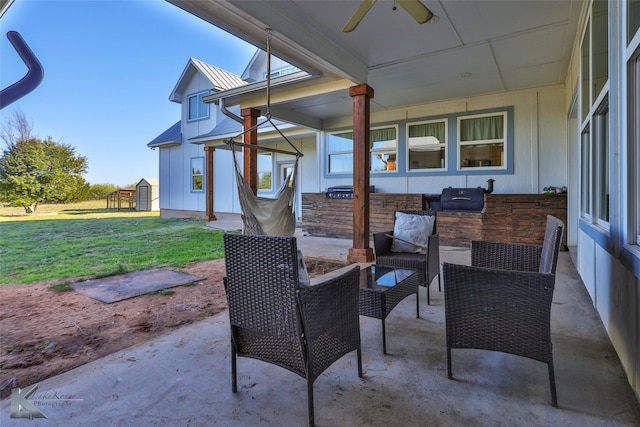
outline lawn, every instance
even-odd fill
[[[106,210],[104,201],[65,205],[44,205],[38,207],[36,214],[26,215],[17,208],[0,208],[0,285],[23,283],[45,280],[62,282],[74,279],[99,277],[156,267],[181,267],[191,263],[223,257],[222,232],[204,228],[204,221],[191,219],[161,219],[157,212],[147,212]]]

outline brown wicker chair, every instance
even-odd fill
[[[224,280],[227,297],[231,331],[232,391],[237,392],[236,356],[250,357],[283,367],[307,379],[309,425],[314,425],[313,384],[316,378],[333,363],[347,353],[357,350],[358,375],[362,378],[361,349],[358,305],[360,269],[357,265],[343,274],[310,287],[299,286],[297,246],[295,237],[284,237],[224,234],[226,276]]]
[[[434,222],[434,228],[432,233],[428,238],[428,247],[427,254],[396,252],[391,251],[393,239],[385,235],[393,235],[393,231],[382,232],[373,234],[374,247],[376,258],[376,264],[381,265],[399,268],[405,268],[417,270],[419,275],[419,285],[425,287],[427,291],[427,303],[430,304],[430,297],[429,286],[435,277],[438,276],[438,288],[441,292],[439,246],[439,236],[436,229],[436,222]],[[409,214],[436,216],[436,211],[432,210],[402,210],[398,212]]]
[[[456,348],[482,349],[513,354],[546,363],[548,367],[552,405],[557,406],[557,401],[550,329],[550,314],[555,282],[555,274],[559,249],[564,229],[563,221],[548,215],[543,246],[473,241],[471,248],[472,267],[447,263],[443,263],[445,305],[447,360],[448,377],[452,379],[451,349]]]

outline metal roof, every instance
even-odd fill
[[[181,125],[181,121],[179,121],[173,125],[151,141],[147,145],[148,147],[153,148],[163,146],[178,145],[182,143]]]
[[[193,58],[189,60],[204,76],[214,84],[215,90],[226,90],[248,84],[240,76]]]
[[[210,91],[224,91],[248,84],[241,77],[237,75],[201,61],[194,58],[190,58],[169,97],[172,102],[182,103],[188,83],[198,72],[211,83]]]

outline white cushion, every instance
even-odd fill
[[[396,252],[402,252],[426,254],[428,245],[428,237],[432,234],[435,221],[435,216],[408,214],[400,212],[396,212],[396,216],[394,226],[394,238],[392,244],[391,251]],[[403,240],[420,245],[416,246],[402,241]]]

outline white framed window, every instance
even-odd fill
[[[590,32],[591,24],[589,21],[586,26],[582,41],[581,52],[581,120],[584,121],[587,117],[590,111],[591,102],[590,71],[591,70],[590,63]]]
[[[397,171],[397,126],[385,127],[370,129],[370,149],[371,159],[370,172]],[[353,173],[353,132],[347,131],[328,134],[327,141],[327,170],[328,174],[336,174]]]
[[[457,123],[458,129],[458,139],[457,143],[458,151],[458,170],[473,169],[506,169],[505,161],[507,146],[506,142],[507,130],[507,112],[458,117]]]
[[[188,96],[188,121],[203,119],[209,117],[209,105],[203,101],[203,97],[209,93],[208,90],[200,93]]]
[[[609,46],[608,1],[595,1],[592,5],[590,20],[585,27],[581,48],[581,112],[582,124],[580,164],[581,175],[580,180],[580,199],[581,218],[588,223],[597,225],[604,229],[609,230],[610,186],[610,159],[611,153],[609,116],[609,91],[608,52]]]
[[[447,144],[448,124],[448,120],[435,120],[418,123],[412,123],[407,125],[407,162],[409,171],[444,169],[447,167]]]
[[[190,182],[190,190],[194,192],[199,192],[204,191],[204,157],[195,157],[190,159],[190,173],[191,177]]]
[[[605,99],[594,115],[593,118],[593,160],[594,182],[595,188],[594,195],[595,212],[597,216],[596,221],[601,225],[608,225],[609,221],[610,176],[609,171],[610,150],[609,131],[609,108],[608,99]]]
[[[628,155],[627,166],[628,170],[627,199],[630,207],[629,234],[628,243],[640,246],[640,30],[640,0],[629,0],[627,4],[628,64],[627,69],[627,102],[628,110],[627,119],[628,133],[627,144]]]
[[[591,217],[591,163],[591,141],[589,128],[588,127],[581,133],[580,152],[580,189],[580,201],[581,217],[589,221]]]
[[[333,133],[328,135],[327,142],[327,170],[328,174],[336,174],[353,173],[353,132],[340,132],[338,133]]]
[[[272,153],[258,153],[257,158],[258,186],[258,191],[273,191],[273,157]]]
[[[629,45],[634,38],[640,28],[640,0],[627,0],[627,42]]]
[[[300,70],[299,68],[292,66],[288,66],[274,70],[271,71],[270,77],[273,78],[290,74],[294,73]],[[264,73],[263,71],[263,79],[267,78],[266,70]]]
[[[371,146],[370,150],[371,154],[371,164],[370,168],[371,172],[390,171],[397,171],[397,128],[395,127],[389,127],[374,129],[370,130],[370,142]]]

